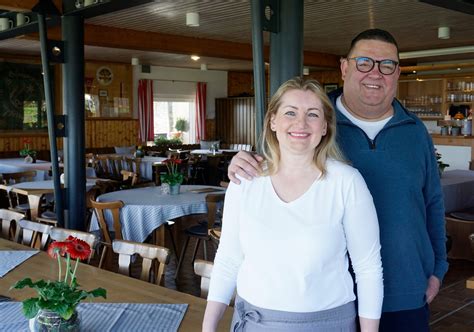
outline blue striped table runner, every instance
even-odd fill
[[[77,306],[81,321],[81,331],[99,331],[103,332],[112,331],[116,332],[143,331],[177,331],[180,325],[189,304],[152,304],[130,303],[82,303]],[[23,316],[20,302],[0,302],[0,331],[6,332],[29,331],[28,324],[28,320]]]

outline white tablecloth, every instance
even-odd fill
[[[53,180],[42,180],[44,181],[24,182],[12,185],[11,187],[15,188],[28,190],[29,189],[35,189],[42,190],[47,189],[54,189]],[[86,182],[86,191],[88,191],[95,185],[97,180],[102,180],[100,179],[87,179]]]
[[[37,172],[35,179],[36,181],[48,179],[48,172],[51,166],[51,162],[39,160],[35,163],[25,163],[24,158],[10,158],[8,159],[0,159],[0,173],[10,173],[28,171],[33,171],[33,170]]]
[[[192,149],[191,154],[195,154],[204,155],[214,154],[211,150],[205,149],[196,149],[198,150],[193,150]],[[218,154],[223,152],[238,153],[239,151],[240,150],[228,149],[220,149],[216,151],[215,154]]]
[[[99,331],[107,332],[112,331],[117,332],[121,331],[125,332],[134,331],[177,331],[186,312],[188,304],[153,304],[131,303],[93,303],[81,302],[77,308],[81,322],[80,327],[81,331]],[[0,305],[0,330],[6,332],[29,331],[29,323],[22,313],[22,304],[19,302],[2,302]]]
[[[47,180],[52,178],[49,175],[49,171],[51,168],[52,163],[51,162],[39,160],[35,163],[25,163],[24,158],[11,158],[9,159],[0,159],[0,173],[10,173],[27,171],[31,171],[33,170],[37,172],[35,179],[35,181]],[[91,167],[86,167],[86,177],[96,177],[96,171]],[[61,163],[60,165],[62,168],[63,166]]]
[[[149,235],[168,220],[191,214],[207,213],[207,209],[205,198],[208,193],[195,193],[189,191],[201,188],[210,188],[206,186],[183,185],[179,195],[173,195],[163,194],[160,187],[149,187],[118,191],[105,194],[98,197],[96,201],[103,202],[107,202],[120,200],[124,202],[125,206],[120,210],[120,217],[122,229],[122,234],[125,240],[140,242],[144,242]],[[95,214],[91,221],[90,231],[99,231],[99,227]],[[110,229],[113,229],[113,224],[111,218],[108,218],[107,222]],[[224,192],[222,187],[210,187],[216,189],[215,193]]]
[[[449,170],[451,171],[446,171],[442,174],[441,181],[444,197],[445,209],[446,213],[457,211],[471,207],[474,207],[474,171],[466,170]]]

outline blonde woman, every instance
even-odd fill
[[[222,235],[212,275],[207,306],[203,322],[203,331],[215,331],[236,287],[237,295],[231,331],[356,331],[356,316],[358,315],[362,331],[377,331],[383,299],[383,287],[378,224],[372,198],[359,172],[345,163],[335,142],[336,119],[331,103],[316,81],[294,78],[283,84],[271,99],[264,123],[263,138],[261,147],[267,168],[267,173],[251,181],[241,178],[241,185],[230,184],[226,194]],[[353,280],[349,272],[349,255],[357,282],[358,314],[354,304]]]

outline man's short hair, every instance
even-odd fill
[[[350,49],[347,55],[347,57],[349,57],[357,42],[363,40],[376,40],[388,43],[395,45],[395,46],[397,50],[397,57],[399,57],[399,50],[398,45],[394,37],[388,32],[384,30],[380,29],[368,29],[358,34],[351,42]]]

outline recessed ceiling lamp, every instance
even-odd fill
[[[200,24],[200,20],[199,13],[195,13],[191,12],[186,14],[186,25],[192,27],[198,27]]]
[[[445,26],[438,28],[438,38],[441,39],[449,39],[450,37],[450,28]]]
[[[191,55],[191,59],[195,61],[197,61],[201,58],[197,55]]]

